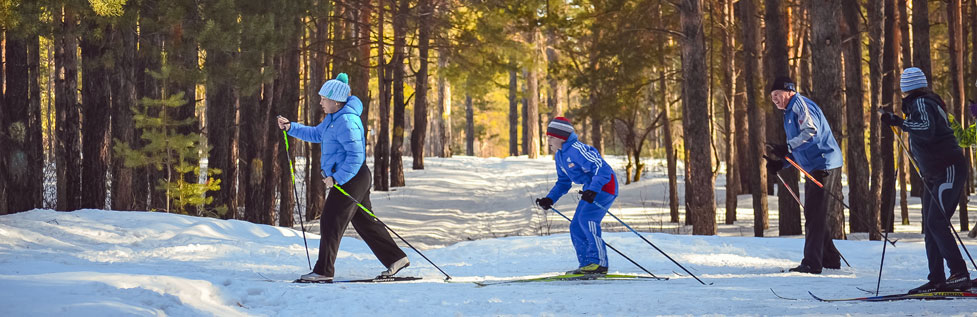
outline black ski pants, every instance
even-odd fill
[[[335,188],[331,188],[325,202],[324,208],[320,221],[321,236],[318,259],[312,272],[325,276],[333,277],[335,273],[334,266],[340,243],[348,224],[352,224],[357,233],[367,244],[375,255],[386,268],[407,255],[395,243],[384,225],[359,208],[354,201],[340,192]],[[372,176],[367,165],[363,164],[359,172],[349,181],[341,187],[364,206],[373,212],[370,198],[370,190],[372,182]]]
[[[924,239],[929,271],[928,280],[935,283],[945,282],[946,278],[943,266],[945,260],[951,275],[967,271],[966,263],[963,258],[950,228],[950,219],[956,210],[966,183],[967,166],[962,156],[945,168],[935,170],[925,176],[926,192],[922,196],[922,211],[924,230]]]
[[[804,258],[801,263],[810,266],[813,271],[820,272],[824,267],[835,268],[840,268],[840,253],[836,248],[827,227],[829,200],[833,199],[828,192],[835,190],[836,184],[841,175],[839,167],[833,169],[812,171],[811,175],[822,184],[824,188],[819,187],[811,181],[805,181],[805,202],[804,206],[805,226],[805,235]]]

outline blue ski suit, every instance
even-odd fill
[[[579,141],[576,133],[572,133],[554,155],[557,173],[557,181],[546,197],[556,202],[571,189],[573,183],[583,184],[583,190],[591,190],[598,193],[593,204],[580,199],[570,225],[570,236],[575,249],[580,267],[592,264],[597,264],[604,267],[608,266],[606,247],[601,237],[601,229],[600,224],[605,214],[605,210],[601,209],[597,204],[609,208],[618,195],[616,176],[613,170],[596,149]]]

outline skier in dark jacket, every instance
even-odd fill
[[[840,269],[841,258],[827,229],[828,192],[833,190],[840,176],[840,168],[843,162],[841,151],[833,136],[832,131],[822,111],[814,102],[795,92],[795,85],[789,78],[782,77],[775,79],[770,89],[771,98],[777,108],[784,111],[784,126],[788,144],[767,143],[767,148],[776,158],[767,158],[768,174],[774,175],[782,169],[790,166],[781,158],[790,157],[822,184],[824,188],[819,187],[813,182],[805,182],[805,201],[803,210],[805,218],[805,233],[804,257],[800,265],[788,271],[795,272],[820,274],[824,268]]]
[[[364,129],[360,116],[363,106],[358,98],[350,95],[347,74],[341,73],[337,78],[326,82],[319,91],[321,108],[327,115],[318,126],[306,126],[279,116],[278,123],[280,128],[286,130],[290,136],[309,142],[322,144],[320,172],[323,176],[323,181],[329,190],[320,220],[321,238],[318,259],[312,272],[302,276],[302,280],[313,282],[332,282],[334,275],[334,266],[340,242],[348,224],[352,223],[355,230],[387,269],[381,273],[380,277],[392,276],[410,264],[405,253],[397,246],[384,226],[373,218],[359,211],[353,200],[340,193],[333,185],[337,184],[366,207],[372,209],[369,193],[373,178],[365,161]]]
[[[569,191],[574,183],[583,184],[583,194],[570,223],[570,236],[577,255],[579,268],[568,272],[568,274],[606,274],[608,269],[608,263],[605,243],[602,239],[600,224],[606,212],[596,204],[609,208],[618,195],[616,176],[613,170],[596,149],[579,141],[569,120],[563,117],[557,117],[551,121],[547,128],[548,146],[554,157],[557,173],[557,182],[545,198],[536,199],[536,203],[543,209],[548,209],[565,194]]]
[[[901,89],[904,95],[902,110],[907,115],[905,119],[890,112],[884,113],[880,120],[887,125],[900,128],[909,135],[910,152],[924,181],[925,191],[922,196],[922,209],[925,246],[929,268],[928,282],[909,291],[911,294],[941,290],[953,290],[969,288],[971,284],[967,267],[950,229],[950,219],[955,211],[965,186],[968,168],[967,162],[950,126],[945,104],[941,98],[930,90],[925,75],[918,67],[904,69],[900,82]],[[950,271],[950,277],[946,278],[943,266],[944,260]]]

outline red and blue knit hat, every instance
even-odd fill
[[[573,132],[574,132],[574,128],[568,119],[564,117],[555,117],[549,124],[547,128],[546,135],[562,139],[566,141]]]

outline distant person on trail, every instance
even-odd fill
[[[902,102],[902,110],[906,114],[905,118],[890,112],[882,113],[881,122],[901,129],[909,135],[910,152],[924,181],[925,191],[921,197],[925,247],[929,269],[928,282],[908,292],[919,293],[936,291],[966,289],[971,286],[967,265],[962,256],[950,228],[950,219],[955,211],[965,188],[969,167],[950,126],[944,101],[929,89],[925,74],[919,68],[911,67],[903,71],[900,81],[901,89],[904,95]],[[943,266],[944,260],[950,271],[950,278],[946,278]]]
[[[608,263],[605,244],[601,237],[601,222],[606,212],[598,204],[608,209],[617,197],[618,193],[615,172],[596,149],[579,141],[569,120],[563,117],[557,117],[549,123],[546,133],[548,137],[548,147],[554,156],[558,180],[547,196],[536,200],[537,204],[545,210],[550,209],[554,203],[569,191],[574,183],[583,184],[583,191],[570,225],[571,240],[576,251],[579,267],[567,274],[606,274],[608,270]]]
[[[775,158],[766,157],[768,174],[775,175],[778,171],[791,166],[782,158],[789,157],[793,160],[822,184],[824,189],[809,181],[805,181],[805,200],[803,209],[806,229],[803,260],[800,264],[788,271],[815,274],[820,274],[824,268],[840,270],[841,256],[834,244],[826,225],[828,217],[827,210],[829,199],[828,192],[833,190],[841,175],[840,168],[843,162],[842,154],[822,111],[813,101],[796,92],[795,85],[790,78],[780,77],[775,79],[769,90],[772,101],[778,109],[783,111],[783,124],[786,134],[786,144],[767,143],[766,148]]]
[[[321,236],[318,259],[311,273],[301,276],[301,280],[312,282],[332,282],[334,275],[334,265],[341,240],[348,224],[352,223],[355,230],[387,269],[381,273],[380,277],[390,277],[409,265],[409,261],[406,255],[395,243],[382,223],[358,210],[354,201],[337,190],[333,185],[337,184],[371,210],[370,191],[372,177],[365,160],[364,130],[360,117],[363,107],[362,103],[356,96],[351,96],[347,74],[341,73],[337,77],[324,83],[319,91],[321,108],[326,115],[323,121],[316,126],[306,126],[278,116],[278,125],[291,136],[312,143],[321,143],[321,173],[326,187],[330,188],[320,220]]]

